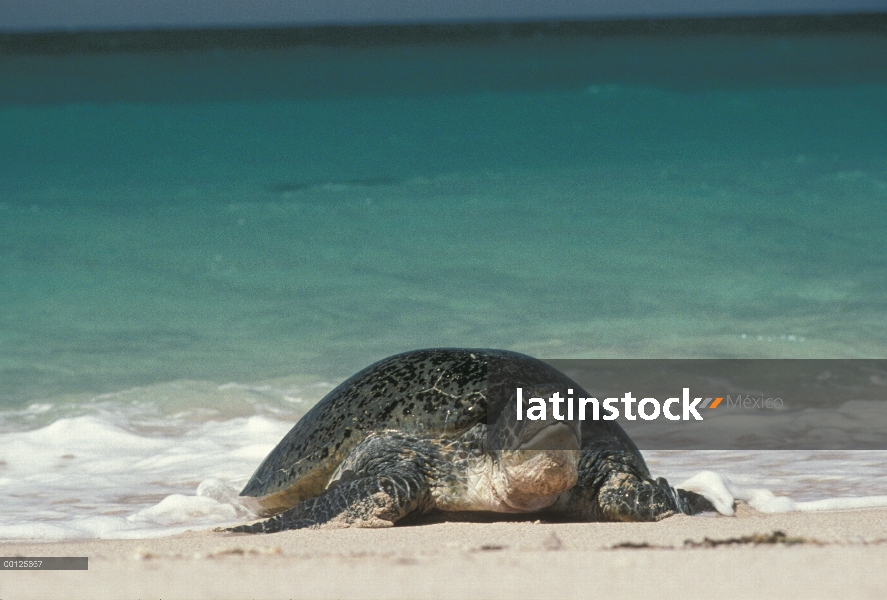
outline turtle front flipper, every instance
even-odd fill
[[[694,514],[716,510],[714,506],[704,497],[696,493],[670,487],[664,478],[651,479],[646,469],[631,452],[601,452],[585,451],[580,455],[579,476],[576,484],[561,496],[549,512],[559,517],[588,521],[611,521],[634,522],[657,521],[675,514]]]
[[[705,512],[719,512],[712,502],[704,496],[695,492],[677,488],[668,488],[672,489],[675,495],[678,508],[682,514],[693,515]],[[666,486],[668,485],[665,479],[661,478],[657,481],[662,481]]]
[[[704,497],[696,493],[671,487],[664,478],[651,479],[621,472],[612,472],[598,494],[598,503],[602,514],[606,520],[631,522],[636,521],[657,521],[675,514],[684,514],[691,515],[715,510],[714,506]]]
[[[430,450],[427,441],[391,432],[380,432],[372,434],[352,451],[342,464],[340,477],[332,482],[323,493],[269,519],[254,524],[235,527],[227,530],[234,532],[269,533],[291,529],[360,527],[369,528],[389,527],[408,514],[424,510],[430,506],[431,490],[427,475],[429,469],[427,455]]]
[[[428,489],[422,477],[414,473],[392,473],[385,475],[365,477],[355,477],[352,472],[347,472],[318,497],[312,498],[274,517],[254,524],[235,527],[225,530],[230,532],[269,533],[292,529],[361,527],[368,528],[389,527],[424,503],[428,494]]]

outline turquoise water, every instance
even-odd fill
[[[887,34],[838,30],[827,32],[582,36],[556,34],[406,42],[120,52],[0,54],[0,426],[4,434],[0,484],[23,501],[19,524],[54,472],[64,481],[65,455],[96,457],[71,497],[82,499],[99,474],[112,481],[133,466],[108,466],[83,447],[102,434],[142,449],[136,435],[162,436],[198,456],[202,441],[224,439],[228,452],[253,439],[236,470],[207,474],[216,459],[197,460],[178,475],[144,466],[127,489],[93,502],[102,515],[153,505],[168,494],[190,492],[205,477],[218,477],[235,490],[291,423],[342,378],[387,355],[425,346],[502,347],[544,357],[887,357]],[[38,466],[17,460],[48,439],[59,441]],[[138,486],[153,478],[167,482],[149,494]],[[201,433],[213,423],[230,423],[227,433]]]
[[[783,39],[763,37],[557,39],[500,43],[300,50],[238,51],[5,57],[5,76],[17,85],[0,110],[0,404],[13,407],[69,393],[96,393],[179,379],[258,381],[306,373],[336,379],[390,353],[428,345],[506,347],[545,356],[887,356],[887,78],[884,73],[887,37],[820,34]],[[471,65],[471,53],[501,78],[487,81],[469,68],[463,82],[452,67]],[[275,81],[237,101],[290,63],[305,85]],[[251,73],[246,92],[236,74]]]
[[[506,347],[546,357],[643,356],[887,356],[887,36],[821,35],[564,38],[550,35],[531,40],[373,47],[161,52],[137,54],[7,55],[0,123],[0,404],[17,407],[65,394],[107,392],[182,379],[255,382],[304,374],[332,380],[393,352],[428,346]],[[467,68],[461,80],[452,61]]]

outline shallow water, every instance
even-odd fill
[[[300,414],[342,379],[385,355],[424,346],[504,347],[542,357],[887,357],[887,35],[841,31],[826,34],[567,37],[549,34],[523,39],[357,47],[119,53],[0,55],[0,488],[15,500],[0,519],[0,537],[148,535],[244,517],[229,497]],[[803,500],[887,493],[873,460],[846,452],[801,459],[660,454],[650,460],[656,472],[677,480],[705,468]],[[110,445],[120,450],[113,461],[102,454]]]

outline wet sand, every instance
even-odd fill
[[[805,513],[763,514],[741,505],[735,517],[673,517],[658,523],[445,522],[377,530],[292,531],[264,536],[201,531],[165,538],[145,540],[96,540],[58,543],[0,542],[3,556],[89,556],[89,571],[4,571],[0,583],[0,595],[4,600],[23,598],[579,598],[784,598],[887,597],[887,509]]]

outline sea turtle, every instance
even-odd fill
[[[408,352],[382,360],[357,373],[328,394],[302,418],[263,461],[240,494],[262,516],[277,515],[254,524],[235,527],[227,531],[260,533],[302,528],[387,527],[404,518],[436,511],[490,511],[504,513],[540,513],[548,518],[587,521],[655,521],[676,513],[693,514],[714,509],[707,499],[693,492],[671,488],[663,478],[653,479],[638,449],[615,421],[517,420],[516,387],[526,390],[527,397],[565,386],[582,395],[582,387],[544,362],[519,353],[498,350],[432,349]]]

